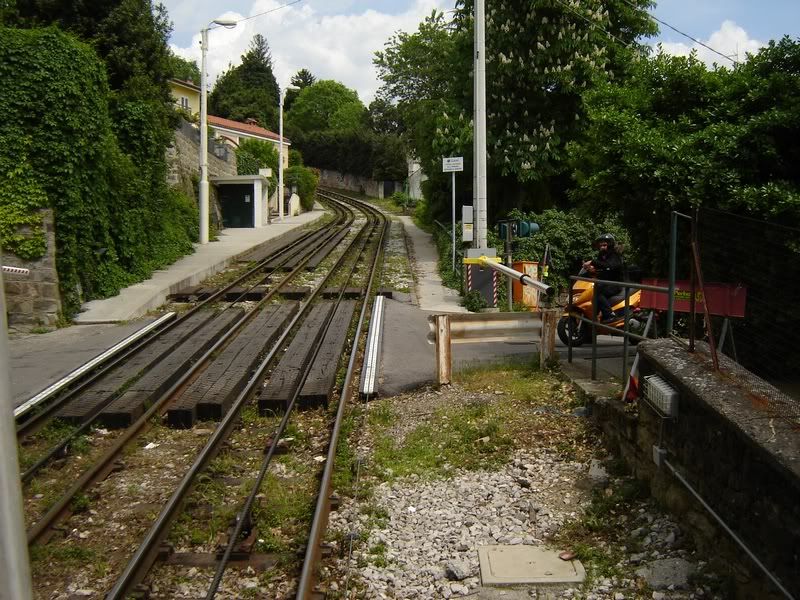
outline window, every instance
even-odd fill
[[[182,109],[189,110],[190,106],[189,105],[189,101],[188,97],[182,96],[181,95],[180,102],[180,106]]]

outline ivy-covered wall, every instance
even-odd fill
[[[84,301],[116,294],[123,287],[149,277],[153,271],[192,251],[191,243],[197,232],[197,212],[193,200],[167,186],[164,152],[171,136],[171,125],[162,119],[162,107],[148,100],[125,100],[109,90],[106,66],[91,47],[55,27],[40,29],[17,29],[0,27],[0,136],[0,243],[4,251],[25,259],[39,259],[45,251],[41,208],[54,209],[57,268],[65,314],[73,315]]]

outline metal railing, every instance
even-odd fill
[[[601,329],[623,336],[623,346],[622,377],[621,381],[626,382],[630,372],[628,368],[629,344],[629,339],[642,341],[648,338],[629,331],[630,303],[630,295],[629,290],[644,290],[656,292],[667,293],[674,289],[674,279],[671,279],[669,287],[656,286],[629,282],[623,282],[576,276],[569,277],[572,282],[579,281],[591,283],[595,285],[604,284],[623,288],[624,300],[624,311],[623,315],[624,323],[623,329],[607,325],[593,319],[589,319],[579,313],[567,311],[569,315],[592,327],[592,357],[591,376],[592,380],[597,380],[597,330]],[[573,355],[572,349],[573,331],[573,320],[568,318],[567,323],[568,353],[568,362],[572,363]],[[592,314],[596,317],[598,313],[597,300],[597,292],[592,295]],[[671,301],[668,311],[668,323],[672,323],[673,307]],[[571,284],[569,295],[570,302],[573,296],[573,288]],[[674,292],[669,297],[674,297]]]

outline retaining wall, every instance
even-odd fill
[[[168,166],[167,180],[169,184],[178,188],[186,195],[191,198],[198,198],[197,185],[199,181],[199,161],[200,137],[199,130],[187,122],[182,120],[180,127],[176,129],[173,144],[167,151],[166,155]],[[218,144],[209,139],[208,165],[209,177],[226,176],[235,176],[237,172],[235,152],[227,146]],[[217,191],[215,185],[210,185],[209,189],[211,216],[211,223],[220,230],[222,220]]]
[[[374,198],[383,198],[383,182],[376,181],[360,176],[347,174],[343,174],[337,171],[322,169],[320,172],[320,178],[319,185],[326,187],[330,187],[352,191],[357,193],[361,193]]]
[[[30,275],[3,274],[7,316],[9,329],[13,331],[28,331],[39,326],[52,326],[57,323],[61,309],[61,302],[56,264],[56,251],[54,218],[52,209],[41,210],[43,217],[43,226],[46,243],[46,254],[38,260],[23,260],[7,252],[2,254],[2,264],[29,269]]]
[[[696,540],[698,547],[712,558],[726,552],[744,567],[735,573],[736,596],[740,598],[784,598],[731,538],[665,465],[657,466],[654,461],[653,445],[666,449],[666,458],[714,510],[795,597],[800,597],[800,427],[770,410],[775,408],[730,377],[713,372],[709,357],[702,352],[690,353],[675,340],[653,340],[638,345],[642,360],[640,375],[658,374],[679,391],[677,419],[666,419],[641,400],[637,414],[617,400],[597,400],[593,407],[593,417],[615,449],[639,478],[649,482],[652,496],[677,515]],[[768,384],[760,382],[759,389],[769,388]],[[721,355],[723,363],[730,360]]]

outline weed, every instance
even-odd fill
[[[384,399],[370,403],[368,410],[368,423],[372,426],[380,426],[385,427],[390,425],[394,419],[394,414],[392,410],[391,404],[388,400]]]
[[[68,544],[47,544],[43,545],[34,545],[29,548],[31,562],[49,564],[55,562],[60,563],[66,566],[79,566],[97,559],[97,555],[96,551],[90,548]]]
[[[78,494],[72,498],[70,505],[70,510],[76,514],[84,512],[88,510],[90,506],[90,501],[88,497],[84,494]]]

